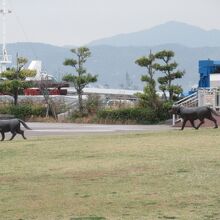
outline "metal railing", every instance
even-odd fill
[[[174,103],[174,105],[180,106],[180,105],[188,107],[194,107],[198,106],[198,93],[196,92],[192,94]]]

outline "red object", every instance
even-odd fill
[[[65,89],[52,88],[48,88],[48,91],[49,95],[67,95],[67,90]],[[39,88],[26,88],[28,89],[24,89],[24,95],[29,96],[41,95],[41,92]]]
[[[67,95],[67,89],[60,89],[60,95]]]
[[[60,95],[60,93],[58,89],[52,89],[50,90],[49,88],[49,94],[52,95]]]
[[[32,95],[30,96],[36,95],[40,95],[41,93],[40,94],[40,89],[38,88],[26,88],[28,89],[24,89],[24,95]]]

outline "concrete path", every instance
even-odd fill
[[[26,130],[25,133],[28,136],[36,136],[49,135],[47,136],[56,135],[65,135],[81,133],[106,133],[127,132],[132,132],[141,131],[143,132],[148,131],[148,132],[155,131],[159,131],[175,129],[168,125],[111,125],[89,124],[85,124],[63,123],[45,123],[27,122],[28,126],[32,128],[32,130]]]
[[[88,134],[100,134],[107,133],[105,134],[117,133],[121,133],[144,132],[153,132],[166,131],[176,129],[180,129],[178,128],[173,128],[172,126],[166,125],[111,125],[89,124],[85,124],[63,123],[45,123],[31,122],[27,122],[27,125],[33,130],[29,130],[25,129],[21,124],[21,129],[25,131],[25,135],[28,139],[32,137],[53,136],[65,135]],[[12,135],[10,134],[12,133],[6,133],[5,136],[5,141],[9,140]],[[17,134],[14,139],[14,140],[19,139],[23,139],[21,135]],[[1,139],[1,134],[0,137]],[[3,141],[2,144],[4,143]]]

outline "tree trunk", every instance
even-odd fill
[[[14,105],[17,105],[18,99],[18,90],[15,90],[14,93]]]
[[[167,101],[167,98],[166,91],[163,91],[163,96],[164,94],[165,101]]]
[[[173,93],[170,88],[171,86],[171,78],[168,83],[168,87],[169,97],[169,101],[172,101],[173,99]],[[170,77],[170,72],[169,75]]]
[[[82,96],[82,92],[78,92],[78,96],[79,106],[79,111],[82,115],[83,113],[83,103]]]
[[[169,100],[172,101],[173,101],[173,92],[171,91],[169,91],[170,96]]]

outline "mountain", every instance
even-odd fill
[[[146,69],[142,68],[135,64],[135,60],[142,56],[148,55],[151,49],[153,53],[165,49],[175,51],[175,59],[179,65],[179,70],[185,70],[186,72],[185,76],[178,83],[182,85],[185,91],[189,90],[191,86],[198,83],[199,76],[198,71],[198,61],[201,59],[207,59],[220,60],[220,47],[202,47],[194,48],[173,44],[166,44],[153,47],[124,47],[102,46],[91,46],[90,49],[93,55],[86,61],[86,66],[89,72],[93,74],[98,74],[98,80],[97,84],[102,85],[109,85],[110,88],[124,88],[128,87],[126,77],[130,79],[130,87],[133,89],[143,89],[143,84],[140,79],[142,74],[146,74]],[[71,68],[63,65],[65,58],[71,58],[72,54],[67,48],[44,44],[38,43],[16,43],[7,45],[9,55],[10,53],[13,57],[13,63],[15,64],[16,52],[20,56],[28,57],[29,61],[36,59],[42,60],[44,70],[61,80],[64,74],[74,72]]]
[[[178,44],[190,47],[205,47],[203,46],[211,47],[220,46],[220,30],[213,30],[207,31],[197,27],[183,23],[179,22],[172,21],[153,27],[153,28],[137,32],[124,34],[120,34],[115,36],[93,41],[87,45],[92,46],[105,45],[121,47],[122,46],[153,46],[167,44]]]
[[[193,86],[198,83],[199,78],[198,67],[198,61],[210,58],[214,60],[220,60],[220,47],[210,48],[212,47],[191,48],[179,45],[171,44],[161,45],[153,47],[122,47],[100,46],[91,47],[92,55],[92,59],[88,60],[88,64],[89,70],[93,73],[99,73],[99,80],[101,84],[108,83],[112,87],[119,87],[122,83],[126,88],[126,72],[130,77],[133,87],[138,87],[139,89],[143,87],[143,83],[140,79],[142,74],[145,74],[147,70],[135,64],[135,60],[142,56],[145,56],[149,54],[150,50],[154,53],[155,52],[166,49],[167,50],[173,50],[175,53],[175,61],[179,64],[178,68],[181,70],[185,70],[186,73],[182,79],[175,82],[183,86],[184,90],[187,91]],[[160,74],[156,74],[157,78]]]

